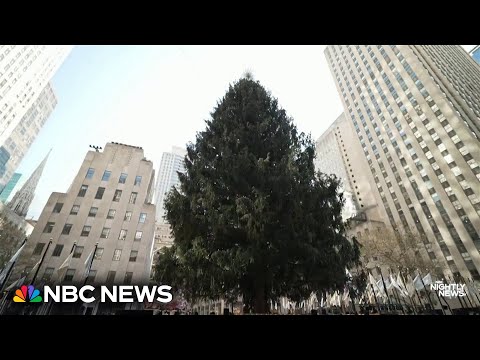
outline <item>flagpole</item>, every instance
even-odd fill
[[[409,293],[408,294],[407,286],[407,282],[406,282],[404,277],[402,273],[402,269],[400,267],[399,269],[399,273],[404,286],[405,287],[405,291],[407,291],[407,295],[412,305],[413,311],[415,315],[417,315],[416,306],[415,302],[414,301],[411,297]]]
[[[406,314],[403,306],[401,303],[400,298],[398,295],[397,289],[394,285],[393,288],[394,297],[396,297],[397,303],[398,304],[400,305],[403,315],[405,315]],[[392,279],[396,281],[393,277],[390,268],[388,268],[388,270],[390,277],[390,281],[392,281]]]
[[[97,242],[96,242],[92,257],[88,266],[87,276],[85,278],[83,285],[84,286],[86,285],[91,268],[91,266],[92,266],[96,251],[99,243]]]
[[[392,305],[390,297],[388,293],[388,289],[386,287],[383,276],[382,272],[379,266],[376,267],[380,273],[384,289],[387,296],[389,310],[390,310]]]
[[[39,271],[42,265],[47,252],[49,248],[53,241],[53,238],[50,238],[50,240],[48,244],[47,243],[47,247],[43,253],[41,260],[38,266],[30,284],[33,286]]]
[[[372,283],[370,283],[371,286],[373,291],[375,302],[376,303],[379,314],[381,314],[380,308],[376,294],[375,289],[374,291],[374,287]]]
[[[424,288],[429,302],[432,308],[432,311],[435,311],[435,309],[432,301],[431,300],[429,292],[424,283],[422,277],[422,275],[419,269],[417,269],[419,276],[419,277]]]
[[[473,279],[470,278],[469,281],[471,285],[471,287],[475,290],[474,293],[475,297],[476,297],[479,304],[480,304],[480,300],[476,292],[476,289],[475,284],[473,280]]]
[[[3,292],[3,289],[7,283],[11,274],[12,271],[15,265],[17,260],[15,258],[15,261],[13,261],[8,271],[4,280],[0,286],[0,294],[2,290]],[[25,244],[27,242],[27,238],[25,238],[21,245],[19,249],[23,249],[22,248]],[[14,255],[15,257],[15,254]]]
[[[462,309],[466,309],[466,307],[465,307],[461,298],[462,297],[458,297],[458,300],[460,304]],[[445,276],[447,277],[445,278],[449,281],[454,280],[452,281],[456,281],[454,277],[451,280],[450,277]]]
[[[472,308],[477,307],[475,306],[474,306],[467,291],[466,290],[466,295],[467,299],[469,302]],[[464,277],[461,274],[461,278],[465,284],[465,287],[467,283]],[[468,290],[468,286],[467,289]]]
[[[454,316],[454,314],[447,300],[447,299],[442,297],[449,310],[452,316],[453,314]],[[440,301],[441,299],[440,297],[437,292],[437,295],[439,299]],[[442,277],[442,283],[444,279]]]

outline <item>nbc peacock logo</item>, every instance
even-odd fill
[[[28,287],[24,285],[20,287],[22,288],[16,290],[15,295],[13,299],[14,302],[25,302],[36,303],[44,301],[40,295],[40,291],[34,288],[34,286],[30,285]]]

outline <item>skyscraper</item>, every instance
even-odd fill
[[[470,53],[473,59],[480,65],[480,45],[476,45],[470,52]]]
[[[23,174],[18,173],[14,173],[10,180],[0,193],[0,201],[4,203],[7,201],[10,195],[18,182],[22,175]]]
[[[372,194],[372,187],[363,171],[353,171],[356,169],[364,169],[369,166],[363,155],[361,146],[355,141],[356,135],[343,112],[335,121],[320,137],[316,142],[316,153],[315,166],[317,170],[327,174],[334,174],[340,179],[345,200],[344,208],[342,212],[342,216],[345,221],[353,218],[362,223],[367,221],[379,223],[378,204],[375,198]],[[353,233],[357,233],[360,229],[356,225]]]
[[[40,216],[32,234],[16,265],[11,280],[18,279],[22,274],[28,274],[28,281],[32,278],[31,270],[46,250],[44,261],[38,271],[37,281],[50,283],[82,283],[87,276],[85,262],[97,245],[87,282],[100,285],[117,284],[130,284],[141,285],[149,281],[155,219],[155,207],[152,203],[154,185],[154,172],[152,162],[145,159],[143,148],[116,143],[107,143],[103,151],[88,151],[82,164],[67,193],[52,193]],[[57,270],[73,250],[73,256],[70,264],[64,272]],[[48,246],[50,239],[52,243]]]
[[[433,262],[442,268],[444,263],[453,274],[461,274],[465,277],[480,280],[480,165],[480,68],[460,46],[393,45],[389,46],[338,46],[327,46],[325,54],[342,100],[346,115],[356,134],[355,141],[360,145],[368,166],[363,170],[353,163],[354,171],[363,172],[367,175],[377,201],[382,218],[394,228],[414,229],[423,235],[424,246]]]
[[[35,191],[43,171],[51,150],[49,152],[43,160],[35,170],[30,177],[24,184],[20,190],[16,192],[12,200],[8,203],[8,207],[15,213],[19,216],[24,218],[27,214],[30,206],[35,196]]]
[[[21,45],[0,45],[0,190],[6,184],[18,165],[27,149],[38,133],[35,127],[30,128],[32,121],[38,124],[43,124],[56,103],[48,84],[65,59],[72,50],[73,46]],[[35,101],[41,96],[40,103]],[[41,108],[46,104],[46,109]]]
[[[2,163],[4,171],[0,171],[0,188],[7,182],[18,167],[42,128],[48,118],[54,109],[57,103],[56,97],[50,84],[48,83],[14,129],[9,137],[5,141],[3,148],[9,153],[8,161]]]
[[[167,193],[171,190],[172,187],[178,187],[180,184],[178,176],[178,172],[185,172],[184,158],[186,154],[186,150],[178,147],[172,147],[172,152],[163,152],[157,177],[157,181],[155,189],[155,203],[157,207],[156,220],[159,223],[166,223],[165,219],[163,219],[165,212],[163,204]]]

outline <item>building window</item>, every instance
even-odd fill
[[[122,194],[122,190],[116,190],[114,195],[113,200],[115,202],[119,202]]]
[[[97,247],[94,255],[94,259],[97,260],[101,260],[104,250],[104,248],[101,248]]]
[[[70,214],[73,215],[77,215],[79,211],[80,207],[79,205],[74,205],[71,210]]]
[[[105,193],[105,188],[103,187],[99,187],[97,190],[95,197],[95,199],[102,199],[103,197],[104,191]]]
[[[125,275],[124,280],[124,284],[129,285],[127,284],[131,284],[132,279],[133,275],[133,272],[126,272]]]
[[[116,271],[109,271],[107,277],[106,282],[107,284],[111,284],[113,283],[115,279]]]
[[[121,256],[122,250],[120,249],[115,249],[113,257],[112,261],[113,260],[114,261],[119,261]]]
[[[132,250],[130,254],[129,262],[136,262],[137,257],[138,253],[138,251]]]
[[[45,227],[43,232],[46,233],[51,233],[53,230],[55,223],[56,222],[47,222],[46,226]]]
[[[83,246],[75,246],[74,252],[72,257],[75,258],[80,258],[83,252],[84,248]]]
[[[104,227],[102,230],[102,232],[100,238],[106,238],[104,239],[108,238],[110,230],[110,228],[108,228]]]
[[[107,219],[114,219],[116,211],[115,209],[109,209],[107,216]]]
[[[72,281],[75,273],[75,269],[68,269],[65,275],[64,280],[65,282],[69,282]]]
[[[125,184],[127,178],[127,174],[123,173],[122,172],[119,178],[119,183],[124,184]]]
[[[142,237],[143,232],[141,231],[136,231],[134,241],[140,241]]]
[[[78,196],[79,197],[84,197],[87,191],[88,187],[87,185],[82,185],[79,191]]]
[[[121,229],[119,236],[119,238],[117,239],[122,240],[126,240],[127,232],[127,230],[125,229]]]
[[[90,217],[95,217],[97,213],[98,209],[97,207],[91,207],[88,215]]]
[[[45,243],[37,243],[32,254],[33,255],[40,255],[42,252],[45,245]]]
[[[88,179],[91,179],[93,177],[95,170],[93,168],[89,168],[87,171],[86,177],[84,178]]]
[[[111,175],[111,171],[109,171],[105,170],[103,175],[102,177],[102,181],[109,181],[110,175]]]
[[[64,247],[64,245],[62,244],[57,244],[54,249],[53,254],[52,252],[52,256],[57,257],[59,257],[61,254]]]
[[[86,283],[93,283],[97,272],[96,270],[90,270],[88,273],[87,280],[86,278]]]
[[[139,217],[139,223],[145,223],[147,215],[146,213],[141,213]]]
[[[124,221],[130,221],[132,216],[132,211],[126,211],[124,219]]]
[[[73,225],[71,224],[65,224],[63,229],[62,232],[63,235],[69,235]]]
[[[134,184],[136,186],[140,186],[142,178],[142,176],[136,176]]]
[[[91,230],[91,226],[84,226],[81,233],[81,236],[89,236],[89,234]]]
[[[60,213],[64,204],[62,203],[56,203],[53,210],[53,213]]]
[[[137,197],[138,193],[136,192],[132,192],[130,197],[129,202],[131,204],[135,204],[136,202]]]
[[[53,274],[54,270],[54,268],[50,267],[48,268],[46,268],[46,269],[43,276],[42,280],[46,282],[50,281],[51,278]]]

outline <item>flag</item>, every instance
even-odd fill
[[[416,290],[420,290],[424,287],[420,279],[420,275],[417,275],[413,281],[413,284]]]
[[[390,278],[387,277],[385,280],[385,285],[387,290],[389,290],[394,286],[393,283]]]
[[[413,281],[410,275],[409,276],[408,274],[407,279],[406,289],[409,295],[410,296],[411,296],[415,293],[415,289]]]
[[[397,277],[394,283],[394,285],[399,291],[401,295],[401,296],[405,297],[409,295],[409,294],[404,284],[403,283],[400,273],[398,273]],[[392,284],[394,279],[393,278],[391,274],[392,282]]]
[[[4,290],[9,291],[17,287],[20,287],[24,282],[26,278],[26,276],[24,276],[11,284],[11,285]]]
[[[90,264],[92,260],[94,255],[95,250],[94,248],[87,258],[84,264],[85,264],[84,277],[88,277],[90,269]]]
[[[428,273],[423,279],[423,283],[426,285],[424,286],[432,284],[433,282],[432,278],[430,273]]]
[[[65,260],[62,264],[58,269],[57,271],[59,275],[63,270],[67,271],[69,267],[72,259],[73,257],[73,251],[72,251]]]
[[[346,274],[349,279],[352,279],[354,277],[352,275],[346,267],[345,271],[346,269]]]
[[[381,296],[385,296],[385,291],[382,280],[378,280],[376,284],[378,290]]]
[[[24,242],[24,243],[17,251],[7,263],[3,269],[0,273],[0,285],[4,281],[7,275],[10,271],[26,244],[26,242]]]
[[[342,300],[345,302],[347,302],[349,296],[349,292],[347,287],[345,287],[343,296]]]
[[[376,286],[376,281],[370,272],[369,276],[369,280],[370,284],[372,284],[375,288]]]

